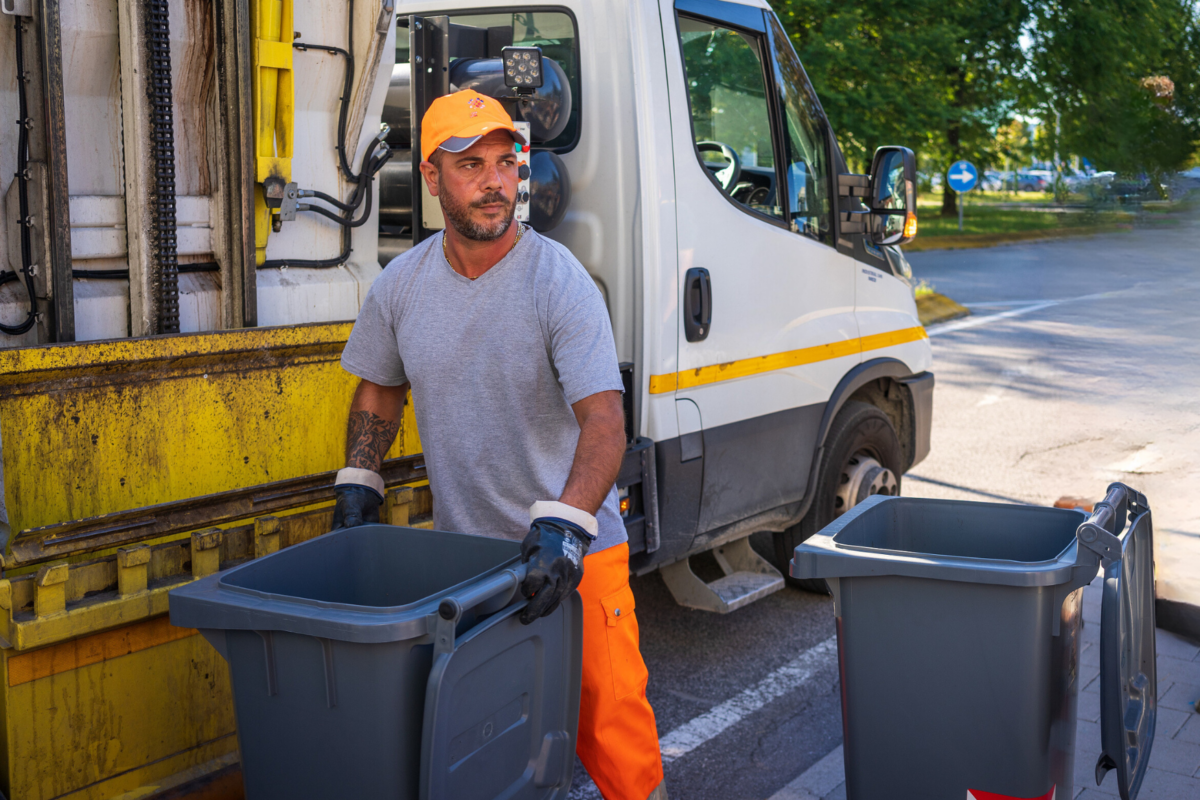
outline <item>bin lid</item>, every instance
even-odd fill
[[[1097,785],[1109,770],[1115,770],[1122,800],[1135,800],[1147,769],[1155,731],[1157,697],[1152,528],[1150,510],[1144,510],[1134,518],[1121,543],[1121,558],[1105,567],[1102,599],[1100,655],[1101,733],[1102,753],[1096,767]]]
[[[442,642],[442,630],[436,634],[434,660],[426,688],[422,743],[420,800],[487,800],[502,797],[512,800],[563,800],[569,792],[572,780],[581,682],[582,646],[582,601],[574,591],[554,612],[527,625],[520,624],[517,614],[527,605],[523,599],[505,608],[452,643]],[[445,632],[453,631],[458,618],[452,618]]]

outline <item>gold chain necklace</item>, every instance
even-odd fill
[[[518,228],[518,232],[514,240],[513,244],[508,252],[511,253],[519,242],[522,236],[526,226],[523,223],[517,222]],[[448,256],[447,243],[447,237],[445,232],[443,232],[443,253],[448,265],[453,269],[453,265]]]

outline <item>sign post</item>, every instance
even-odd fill
[[[958,231],[963,232],[963,196],[974,188],[978,181],[978,172],[975,166],[963,159],[954,163],[947,172],[948,185],[958,194],[958,214],[959,220]]]

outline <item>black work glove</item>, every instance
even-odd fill
[[[591,543],[591,539],[582,527],[564,519],[545,517],[534,520],[521,546],[522,560],[529,565],[525,578],[521,585],[521,593],[530,600],[520,616],[521,623],[527,624],[552,613],[569,594],[577,588],[583,576],[583,559]]]
[[[335,486],[336,500],[333,518],[332,530],[356,527],[364,524],[380,522],[380,506],[383,501],[382,496],[372,488],[353,484],[341,484]]]

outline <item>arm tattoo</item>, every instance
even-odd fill
[[[396,437],[400,426],[399,421],[390,421],[366,410],[353,411],[349,416],[347,432],[346,459],[347,467],[366,469],[379,472],[384,456]]]

